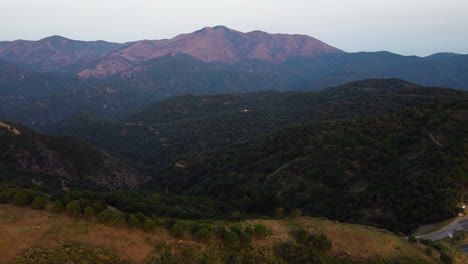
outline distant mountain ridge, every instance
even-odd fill
[[[122,59],[135,63],[139,63],[155,58],[183,53],[190,55],[206,62],[232,63],[251,58],[256,58],[277,63],[293,57],[314,57],[329,53],[342,53],[342,51],[316,39],[305,35],[271,34],[260,31],[255,31],[244,33],[221,26],[207,27],[192,33],[182,34],[171,39],[159,40],[141,40],[123,44],[100,41],[81,41],[68,39],[60,36],[52,36],[36,41],[19,40],[8,42],[0,42],[0,59],[10,62],[30,65],[43,70],[56,70],[82,60],[81,64],[89,66],[89,58],[104,57],[104,65],[97,63],[93,69],[83,69],[82,77],[89,75],[89,70],[102,71],[103,65],[111,73],[113,67],[122,70],[122,64],[129,67],[128,63],[123,63]],[[116,64],[115,58],[120,58]],[[108,60],[115,62],[110,64]]]
[[[259,31],[244,33],[221,26],[205,28],[167,40],[144,40],[122,44],[99,41],[77,41],[55,36],[36,41],[26,41],[0,42],[0,110],[0,119],[22,123],[37,128],[55,123],[81,112],[91,112],[111,118],[124,116],[141,109],[152,102],[187,93],[196,95],[235,94],[272,90],[283,91],[306,91],[319,90],[344,84],[353,81],[375,78],[399,78],[425,86],[437,86],[468,90],[468,55],[441,53],[426,57],[404,56],[388,52],[370,52],[346,53],[311,37],[302,35],[270,34]]]
[[[305,35],[271,34],[260,31],[255,31],[244,33],[221,26],[207,27],[192,33],[179,35],[174,38],[166,40],[151,40],[138,41],[117,51],[111,53],[128,59],[134,62],[139,62],[172,54],[185,53],[206,62],[213,62],[232,63],[251,58],[256,58],[272,62],[279,63],[293,57],[314,57],[328,53],[341,53],[344,52],[316,39]]]
[[[60,36],[52,36],[36,41],[19,40],[8,42],[0,42],[0,59],[10,62],[20,64],[25,64],[43,70],[57,70],[64,66],[69,65],[79,60],[92,57],[98,57],[103,55],[107,52],[122,46],[122,44],[100,41],[81,41],[68,39]]]

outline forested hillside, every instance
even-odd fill
[[[119,122],[110,120],[91,114],[81,114],[58,123],[47,131],[60,135],[70,136],[87,141],[111,152],[151,167],[153,172],[158,171],[167,166],[169,161],[178,155],[221,148],[242,140],[249,140],[288,125],[320,120],[343,119],[372,116],[400,110],[400,109],[438,100],[446,100],[466,97],[467,93],[451,89],[422,87],[405,81],[395,79],[371,80],[355,82],[346,85],[317,92],[292,92],[282,93],[272,91],[238,95],[195,96],[185,95],[154,103],[141,111],[124,118]]]
[[[456,215],[458,202],[468,179],[468,138],[468,101],[461,100],[432,104],[378,117],[337,121],[322,121],[293,125],[255,140],[234,145],[218,151],[196,153],[178,158],[171,167],[154,181],[153,187],[157,189],[169,188],[180,194],[210,197],[231,204],[248,211],[270,213],[278,207],[303,209],[307,214],[372,225],[399,231],[408,231],[420,224],[437,221]]]

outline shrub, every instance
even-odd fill
[[[81,209],[80,202],[76,200],[74,200],[67,204],[65,211],[72,216],[79,216],[81,213]]]
[[[445,264],[450,264],[454,263],[454,261],[453,257],[447,254],[443,253],[441,253],[440,258],[441,262]]]
[[[409,242],[413,243],[417,243],[417,239],[413,236],[409,236],[408,239]]]
[[[101,223],[109,223],[112,219],[113,215],[112,212],[111,212],[107,210],[103,210],[105,211],[101,211],[97,216],[98,221]]]
[[[52,210],[52,212],[57,213],[61,213],[65,211],[64,206],[61,200],[56,200],[53,205]]]
[[[289,242],[284,244],[279,245],[276,249],[277,253],[284,259],[286,263],[303,263],[320,264],[325,263],[320,256],[316,255],[316,253],[305,245]]]
[[[85,207],[84,211],[84,215],[89,218],[91,218],[95,217],[96,213],[93,207],[90,206],[86,206],[88,207]]]
[[[141,226],[141,222],[140,221],[134,214],[130,214],[127,220],[128,225],[131,227],[135,228],[139,228]]]
[[[146,217],[143,213],[139,212],[137,212],[135,216],[136,216],[136,218],[141,222],[139,223],[144,223],[144,222],[146,218]]]
[[[241,232],[242,234],[242,226],[239,224],[235,224],[230,226],[230,230],[233,232],[235,232],[239,235]]]
[[[161,219],[156,215],[154,213],[151,217],[151,219],[157,224],[155,225],[159,225],[161,223]]]
[[[199,241],[205,243],[207,243],[211,241],[212,237],[212,231],[205,227],[202,227],[198,229],[195,235],[195,238]]]
[[[180,223],[178,223],[174,225],[170,230],[171,235],[176,238],[182,238],[185,230],[185,228],[184,224]]]
[[[263,238],[267,236],[269,232],[268,233],[268,229],[262,224],[259,224],[255,225],[255,235],[259,238]]]
[[[149,218],[148,218],[144,221],[143,226],[143,230],[146,232],[151,232],[155,230],[156,226],[156,225],[155,221]]]
[[[251,244],[252,240],[252,235],[246,232],[241,232],[239,235],[239,242],[241,246],[249,246]]]
[[[97,214],[102,211],[106,209],[106,206],[104,202],[100,201],[96,201],[94,202],[93,202],[92,206],[94,209],[96,214]]]
[[[302,210],[301,210],[297,208],[296,208],[292,210],[290,214],[291,214],[291,217],[296,218],[300,217],[301,215],[302,217]]]
[[[320,234],[311,235],[310,238],[313,246],[317,248],[325,251],[331,249],[332,247],[331,241],[329,240],[325,234],[322,233]]]
[[[233,232],[227,232],[225,235],[224,240],[224,244],[229,247],[235,247],[239,246],[240,241],[239,236],[237,233]]]
[[[280,207],[276,209],[275,212],[275,217],[279,219],[283,218],[284,216],[284,208]]]
[[[34,197],[33,203],[32,201],[31,205],[33,209],[37,209],[41,210],[45,208],[47,206],[48,200],[46,198],[39,196],[35,198]]]
[[[171,218],[165,218],[163,221],[163,225],[170,229],[171,228],[178,222],[175,219]]]
[[[127,221],[127,216],[124,212],[118,211],[112,213],[112,217],[111,222],[116,225],[125,225]]]
[[[295,235],[296,239],[297,242],[303,244],[308,244],[311,238],[311,236],[307,230],[301,229],[302,230],[298,230]]]
[[[30,203],[29,202],[29,201],[26,193],[22,192],[16,192],[16,193],[13,198],[13,202],[15,205],[24,206]]]
[[[222,225],[218,226],[216,226],[214,231],[217,236],[219,237],[224,238],[227,232],[226,227]]]
[[[255,232],[254,228],[250,227],[252,226],[248,226],[245,228],[245,232],[251,235],[252,236],[256,235],[255,234]]]
[[[231,220],[238,221],[242,219],[242,216],[240,212],[238,211],[233,211],[232,213],[231,211],[230,218]]]

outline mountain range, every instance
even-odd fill
[[[245,33],[217,25],[164,40],[144,40],[122,43],[99,41],[80,41],[54,36],[35,41],[0,41],[0,203],[5,212],[3,233],[11,234],[11,241],[23,241],[22,235],[35,236],[47,246],[64,245],[64,252],[72,252],[61,227],[74,228],[72,241],[96,240],[95,226],[100,231],[122,234],[126,247],[104,237],[113,247],[128,253],[128,233],[140,237],[131,243],[134,247],[147,246],[149,254],[129,253],[148,263],[424,263],[466,263],[466,258],[445,242],[395,236],[390,232],[410,234],[423,225],[444,221],[466,212],[461,205],[468,203],[468,55],[440,53],[425,57],[404,56],[384,51],[349,53],[305,35],[271,34],[259,31]],[[51,261],[43,249],[26,252],[17,262],[32,260]],[[45,234],[9,231],[37,226]],[[461,243],[464,234],[456,233],[450,243]],[[106,255],[88,255],[108,263]],[[349,241],[357,241],[356,249],[349,251]],[[35,211],[23,208],[18,215],[19,206],[31,206]],[[28,245],[16,245],[22,253]],[[52,231],[40,228],[47,222]],[[331,219],[313,219],[309,216]]]
[[[271,34],[260,31],[244,33],[221,26],[207,27],[189,34],[182,34],[168,40],[144,40],[120,44],[101,41],[77,41],[58,36],[47,37],[38,41],[27,41],[21,40],[9,42],[0,42],[0,59],[11,62],[25,64],[44,70],[52,70],[76,63],[95,67],[78,73],[79,76],[88,77],[87,73],[94,71],[94,73],[103,67],[122,67],[126,59],[129,66],[133,63],[139,63],[156,58],[183,53],[197,58],[205,62],[212,62],[231,63],[252,58],[256,58],[271,62],[279,63],[293,57],[314,57],[329,53],[342,53],[342,51],[311,37],[303,35]],[[103,56],[101,60],[92,59]]]
[[[442,53],[427,57],[405,56],[384,52],[347,53],[324,43],[314,38],[302,35],[270,34],[259,31],[244,33],[221,26],[207,27],[189,34],[182,34],[172,39],[135,41],[120,44],[101,41],[77,41],[55,36],[36,41],[18,41],[0,42],[0,75],[0,119],[23,123],[40,129],[81,112],[91,112],[109,118],[119,118],[140,110],[152,102],[183,94],[206,95],[227,93],[234,94],[268,90],[289,91],[301,91],[318,90],[368,78],[400,78],[422,85],[468,89],[468,55]]]

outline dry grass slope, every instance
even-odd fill
[[[145,259],[156,256],[155,245],[160,245],[164,242],[174,245],[195,245],[205,248],[207,247],[197,242],[173,239],[166,230],[160,229],[154,233],[149,234],[140,230],[106,225],[80,218],[72,218],[62,214],[58,214],[5,204],[0,204],[0,257],[0,263],[11,263],[15,256],[22,254],[30,248],[59,249],[67,242],[86,244],[92,247],[99,247],[113,249],[119,255],[133,263],[143,263]],[[276,220],[253,220],[243,222],[251,225],[261,223],[273,232],[267,239],[252,242],[254,246],[260,248],[268,248],[277,243],[293,241],[291,231],[297,229],[306,229],[312,232],[324,232],[332,242],[333,246],[331,254],[336,256],[347,257],[357,260],[385,259],[391,257],[405,257],[424,258],[431,263],[439,263],[438,255],[434,253],[432,257],[424,255],[424,246],[411,244],[404,239],[384,231],[357,225],[345,224],[332,221],[304,217],[296,219]],[[457,263],[468,263],[468,258],[460,256]]]

